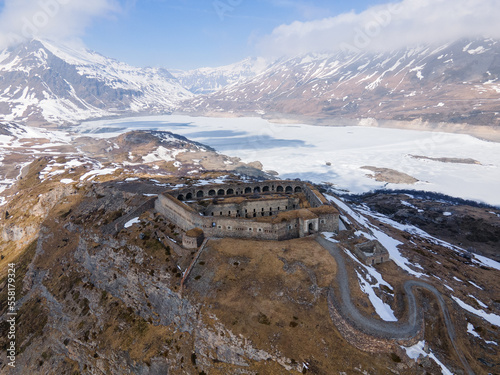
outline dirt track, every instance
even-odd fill
[[[417,307],[417,303],[413,288],[423,288],[431,292],[435,296],[439,303],[444,319],[450,340],[467,374],[474,374],[463,354],[459,349],[455,342],[456,336],[455,330],[452,322],[445,302],[442,296],[436,288],[424,282],[415,280],[407,280],[404,284],[404,289],[407,295],[408,315],[408,322],[387,322],[370,318],[364,315],[356,308],[352,302],[347,273],[342,251],[337,245],[318,235],[316,240],[321,245],[334,257],[337,263],[337,281],[340,292],[339,303],[334,304],[340,307],[340,312],[343,317],[356,328],[365,333],[381,338],[398,340],[411,338],[420,333],[422,322],[422,310]],[[335,298],[334,294],[329,292],[329,298]]]

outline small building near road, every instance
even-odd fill
[[[387,250],[380,242],[375,240],[365,242],[361,243],[354,246],[354,251],[355,253],[361,261],[368,265],[380,264],[386,262],[390,260],[389,254]]]

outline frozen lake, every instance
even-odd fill
[[[86,122],[78,127],[78,131],[100,137],[110,137],[132,130],[164,130],[179,134],[212,147],[224,154],[240,157],[244,162],[261,161],[265,170],[276,170],[281,178],[299,178],[319,183],[328,182],[354,193],[360,193],[384,187],[391,189],[408,189],[432,191],[466,199],[470,199],[500,206],[500,143],[483,141],[467,135],[362,127],[326,127],[291,124],[274,124],[259,118],[214,118],[173,115],[169,116],[142,117]],[[360,168],[367,166],[393,169],[408,174],[421,181],[413,185],[391,184],[376,181],[366,176],[372,173]],[[482,164],[455,164],[414,158],[409,155],[415,155],[436,158],[458,158],[476,160]]]

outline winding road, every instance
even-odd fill
[[[392,339],[396,340],[407,339],[414,337],[420,332],[423,319],[422,309],[417,308],[417,303],[413,288],[420,288],[428,290],[435,296],[439,303],[443,315],[449,338],[466,372],[471,375],[474,374],[463,354],[456,344],[456,333],[445,302],[439,291],[434,287],[424,282],[415,280],[409,280],[404,283],[404,289],[407,297],[408,311],[408,322],[387,322],[370,318],[362,314],[355,306],[352,301],[349,285],[349,281],[342,250],[335,244],[321,236],[317,236],[316,241],[332,255],[337,263],[337,273],[336,277],[340,293],[340,299],[339,303],[335,303],[335,297],[331,291],[327,297],[334,300],[334,305],[339,309],[342,316],[351,324],[356,328],[370,335],[386,339]]]

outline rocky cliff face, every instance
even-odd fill
[[[256,112],[262,114],[280,113],[311,116],[320,118],[329,117],[358,119],[367,118],[410,121],[418,118],[426,121],[494,125],[499,125],[500,61],[500,43],[494,39],[482,40],[464,40],[439,46],[428,45],[382,53],[359,52],[345,52],[305,55],[278,61],[257,76],[238,84],[226,87],[208,96],[196,98],[192,101],[192,110],[200,112]]]

